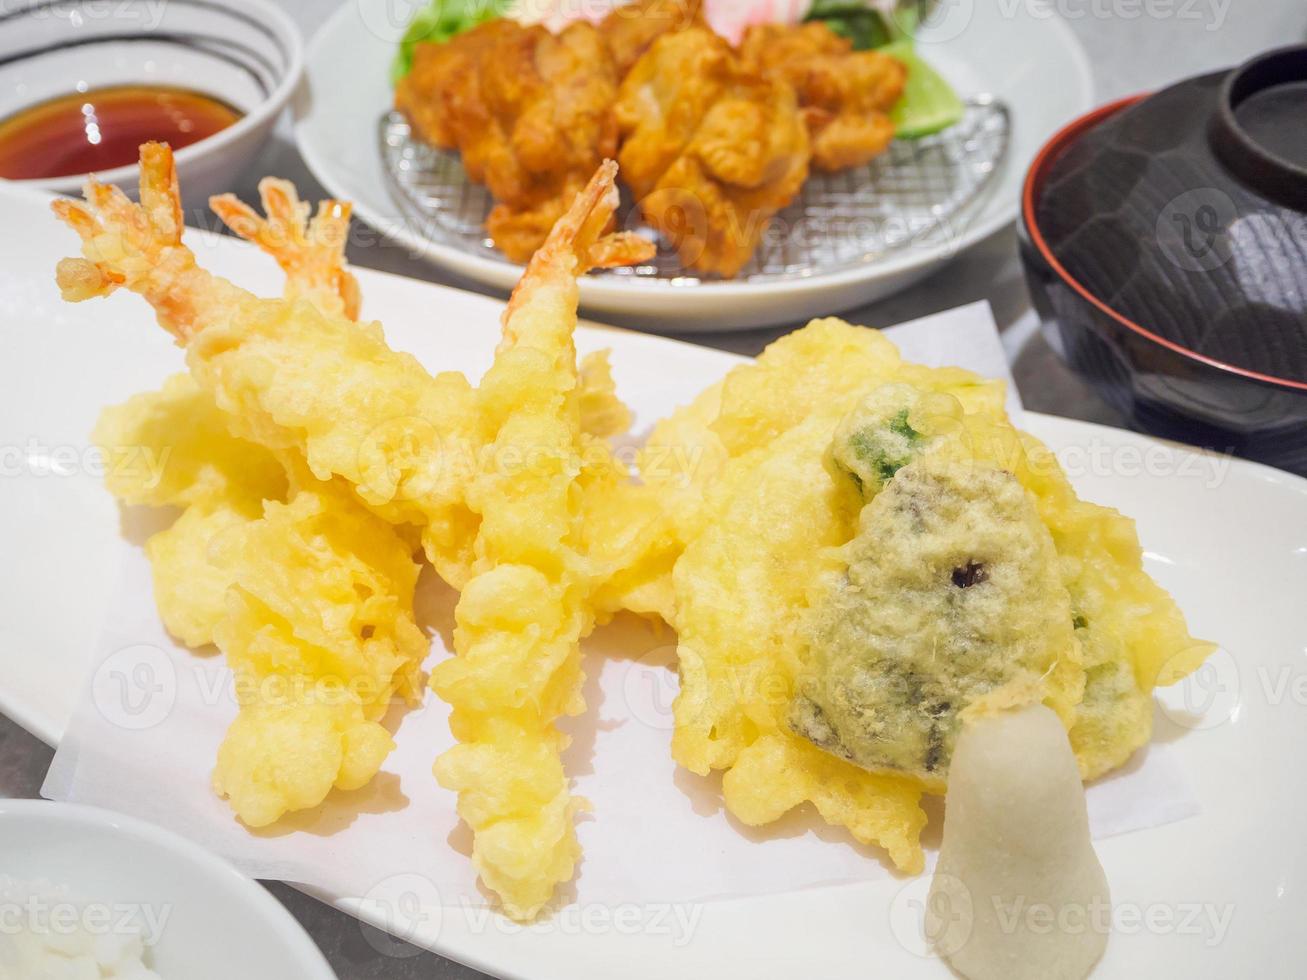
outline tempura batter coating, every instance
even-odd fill
[[[307,301],[262,300],[196,266],[194,254],[181,242],[181,224],[176,209],[176,177],[168,147],[148,143],[142,150],[142,210],[138,212],[118,189],[91,184],[86,191],[95,213],[74,201],[55,201],[54,208],[83,238],[85,259],[61,261],[57,276],[67,298],[77,300],[108,293],[121,286],[140,293],[155,307],[160,323],[185,345],[192,376],[227,416],[232,433],[273,451],[303,458],[315,479],[343,478],[365,504],[390,522],[421,526],[428,557],[449,582],[465,579],[476,522],[462,503],[462,488],[475,457],[476,410],[471,386],[456,372],[431,377],[413,357],[389,349],[377,323],[356,323],[343,314],[333,316]]]
[[[573,339],[578,299],[576,277],[585,271],[592,243],[602,233],[617,203],[616,165],[606,164],[534,257],[504,314],[502,342],[477,394],[485,446],[478,472],[467,488],[468,505],[480,520],[471,575],[456,606],[455,656],[432,671],[432,687],[452,706],[451,729],[460,743],[437,760],[435,772],[442,785],[459,792],[459,814],[474,832],[473,859],[484,883],[498,894],[508,915],[529,920],[551,897],[556,885],[570,879],[580,854],[572,819],[585,802],[571,797],[560,755],[569,740],[554,726],[558,717],[584,711],[579,640],[593,625],[596,615],[590,599],[595,571],[585,554],[578,479],[586,442],[581,427],[580,385]]]
[[[1003,413],[1003,383],[981,378],[968,371],[953,368],[929,369],[903,361],[894,345],[876,331],[853,327],[835,318],[823,318],[773,342],[755,362],[735,368],[724,379],[655,425],[638,462],[643,482],[657,488],[677,527],[677,554],[703,527],[711,510],[704,504],[719,484],[725,468],[765,452],[774,440],[818,412],[839,416],[828,420],[832,430],[867,391],[891,381],[907,381],[922,389],[946,392],[973,413],[998,416]]]
[[[1216,648],[1212,643],[1192,638],[1176,601],[1143,569],[1143,552],[1133,520],[1113,509],[1080,500],[1053,453],[1034,437],[1020,433],[1028,465],[1021,477],[1034,496],[1062,560],[1063,577],[1072,599],[1073,624],[1083,652],[1087,686],[1069,735],[1085,780],[1092,779],[1124,764],[1151,737],[1153,716],[1152,689],[1177,683],[1198,668]]]
[[[171,526],[150,536],[145,545],[151,564],[157,605],[165,628],[192,649],[214,643],[213,629],[225,614],[230,574],[209,561],[209,547],[215,538],[261,516],[264,500],[283,500],[288,485],[281,463],[263,447],[231,435],[225,416],[188,374],[177,374],[168,379],[159,391],[141,394],[103,411],[91,436],[106,458],[106,485],[123,503],[185,509]]]
[[[605,349],[588,353],[581,361],[579,371],[579,383],[581,426],[583,432],[596,437],[603,438],[624,434],[629,428],[632,420],[631,410],[618,398],[609,360],[609,351]]]
[[[298,491],[288,504],[269,503],[264,517],[216,541],[214,562],[233,574],[227,615],[218,625],[215,636],[234,674],[241,711],[220,751],[212,783],[221,796],[229,796],[234,810],[250,827],[268,825],[288,810],[318,805],[333,786],[354,790],[371,779],[394,744],[379,722],[395,695],[413,701],[419,688],[418,670],[429,644],[413,618],[413,594],[419,572],[409,546],[394,528],[368,511],[342,489],[324,486]]]
[[[1005,417],[964,412],[935,396],[920,397],[912,406],[910,424],[919,432],[910,442],[903,441],[896,422],[908,421],[896,407],[910,402],[886,398],[871,394],[841,424],[832,447],[832,466],[852,479],[865,499],[871,500],[900,467],[920,458],[941,457],[1010,470],[1031,495],[1058,551],[1061,576],[1070,597],[1078,657],[1061,661],[1046,703],[1063,717],[1085,779],[1092,779],[1124,763],[1152,734],[1152,687],[1172,684],[1196,668],[1215,647],[1191,637],[1176,603],[1143,571],[1142,553],[1132,521],[1110,509],[1079,500],[1054,456],[1034,438],[1011,428]],[[1083,686],[1083,696],[1066,697]]]
[[[145,543],[145,552],[150,562],[156,603],[160,618],[168,632],[188,647],[194,649],[216,643],[216,629],[228,614],[227,593],[232,584],[233,571],[214,564],[211,558],[213,547],[220,538],[244,527],[258,516],[262,505],[252,513],[222,500],[188,507],[169,527],[153,534]]]
[[[679,443],[702,449],[707,465],[690,471],[673,502],[686,547],[673,572],[681,677],[672,752],[679,763],[700,774],[723,768],[724,803],[750,825],[772,821],[806,798],[831,822],[846,826],[862,841],[880,843],[903,870],[920,868],[919,834],[925,820],[916,800],[927,787],[919,778],[872,773],[819,748],[791,728],[792,701],[804,672],[810,608],[826,583],[848,571],[847,544],[857,536],[858,514],[894,475],[923,457],[1007,471],[1029,497],[1057,552],[1056,568],[1066,595],[1053,605],[1068,621],[1051,628],[1060,647],[1074,629],[1086,672],[1083,699],[1062,719],[1067,725],[1084,712],[1087,727],[1070,733],[1086,778],[1120,763],[1147,737],[1150,716],[1138,711],[1154,681],[1121,683],[1121,666],[1169,664],[1173,681],[1212,649],[1191,639],[1173,602],[1146,576],[1131,525],[1114,513],[1076,500],[1057,463],[1036,441],[1013,430],[1003,410],[1002,386],[956,369],[935,370],[902,362],[891,344],[876,333],[825,319],[783,339],[656,429],[642,464],[659,480],[652,458]],[[922,436],[905,455],[892,426],[900,409],[882,404],[856,420],[879,419],[882,433],[865,459],[844,451],[858,426],[844,424],[871,392],[891,383],[904,384],[930,409],[910,422]],[[1055,669],[1066,675],[1043,694],[1053,702],[1075,700],[1075,658],[1068,657]],[[1090,596],[1100,617],[1099,639],[1087,635],[1094,622],[1078,612]],[[1123,583],[1130,583],[1125,602],[1112,597]],[[679,486],[674,475],[658,485]]]
[[[275,456],[257,444],[231,435],[225,416],[188,373],[169,377],[159,391],[135,395],[122,404],[103,409],[91,438],[104,454],[106,485],[112,494],[127,504],[182,507],[219,498],[250,502],[257,515],[263,498],[280,498],[286,490],[285,471]]]
[[[354,789],[369,781],[393,744],[378,721],[395,693],[411,698],[417,686],[417,666],[428,645],[413,621],[412,595],[417,573],[409,538],[368,511],[346,485],[319,484],[293,446],[280,441],[271,448],[231,435],[240,422],[191,376],[177,376],[156,392],[105,411],[96,435],[108,447],[132,445],[166,461],[157,478],[144,482],[124,468],[108,482],[115,493],[132,502],[186,507],[176,523],[147,541],[161,614],[167,626],[190,646],[217,641],[236,676],[241,710],[220,750],[213,783],[247,824],[261,827],[290,810],[317,806],[331,788]],[[180,246],[170,157],[164,147],[144,151],[142,211],[112,192],[92,186],[90,196],[102,203],[107,228],[66,203],[56,209],[99,243],[87,247],[102,263],[62,263],[65,285],[99,283],[98,291],[132,281],[159,305],[161,320],[185,334],[201,313],[230,314],[228,305],[206,306],[211,294],[238,308],[258,302],[195,268],[192,255]],[[346,323],[357,307],[357,286],[341,266],[342,235],[323,235],[349,212],[327,203],[311,226],[292,189],[266,180],[261,188],[274,228],[257,222],[228,200],[224,210],[287,268],[287,292],[303,306],[331,312]],[[160,263],[173,277],[152,276],[152,263]]]
[[[508,913],[530,918],[571,874],[578,854],[571,818],[581,803],[570,797],[559,757],[566,740],[552,724],[559,715],[581,710],[578,639],[627,601],[652,612],[659,600],[637,598],[668,569],[647,562],[664,524],[653,490],[634,484],[602,438],[630,424],[603,355],[592,355],[578,371],[574,347],[578,276],[590,267],[647,259],[652,246],[632,235],[604,235],[616,203],[615,165],[606,164],[526,273],[508,308],[494,366],[476,391],[459,375],[428,376],[413,358],[390,351],[375,324],[353,324],[341,277],[268,248],[297,277],[293,301],[262,301],[198,268],[180,239],[175,177],[166,147],[143,148],[142,210],[109,188],[88,188],[96,212],[62,201],[54,209],[83,236],[85,259],[61,262],[57,278],[69,299],[86,299],[125,286],[143,294],[187,351],[200,409],[217,413],[230,431],[261,446],[289,475],[290,497],[208,542],[215,566],[228,574],[226,613],[213,631],[238,678],[241,710],[220,751],[214,784],[249,825],[265,825],[287,811],[316,805],[331,788],[357,788],[374,774],[392,743],[379,721],[392,695],[410,690],[425,643],[412,618],[414,527],[441,574],[464,589],[456,615],[456,657],[440,666],[434,685],[454,706],[451,723],[461,745],[439,761],[440,779],[460,792],[460,812],[477,833],[473,855],[487,884],[501,893]],[[282,220],[306,232],[304,211],[285,188],[265,184],[264,195],[281,191]],[[233,223],[267,247],[266,228],[226,201]]]
[[[824,445],[837,419],[817,414],[782,435],[747,463],[728,466],[717,482],[702,533],[690,542],[674,570],[681,691],[674,705],[673,757],[697,774],[725,768],[724,801],[733,814],[751,826],[770,822],[805,800],[812,800],[826,821],[846,826],[860,841],[884,846],[901,868],[920,869],[922,858],[917,839],[926,817],[917,804],[921,788],[910,780],[873,774],[820,750],[788,728],[788,715],[800,662],[800,616],[810,584],[830,565],[826,552],[849,539],[858,509],[857,496],[834,484],[826,473]]]
[[[790,726],[821,747],[869,770],[904,773],[936,792],[943,790],[955,741],[965,718],[1047,700],[1056,702],[1061,714],[1072,718],[1084,686],[1067,591],[1060,576],[1056,551],[1030,496],[1008,472],[984,465],[928,457],[899,467],[861,513],[857,536],[843,549],[844,570],[827,577],[814,600],[804,678],[790,712]]]
[[[904,376],[933,378],[937,387],[977,405],[1001,406],[1002,388],[963,371],[930,372],[902,362],[895,348],[878,333],[823,319],[773,344],[755,363],[738,368],[700,399],[657,427],[642,459],[642,475],[661,489],[674,490],[678,531],[685,536],[685,553],[675,565],[675,624],[680,638],[681,693],[676,702],[673,753],[678,762],[699,774],[724,768],[724,799],[733,814],[753,826],[770,822],[807,799],[828,822],[847,827],[859,841],[883,845],[901,868],[919,869],[922,859],[918,838],[926,817],[917,804],[922,787],[905,778],[872,774],[819,749],[789,729],[788,715],[800,662],[801,618],[811,583],[832,565],[832,549],[851,539],[862,500],[853,485],[830,479],[827,451],[841,417],[867,388]]]
[[[388,348],[378,323],[356,323],[344,315],[331,315],[311,303],[260,299],[198,267],[193,254],[181,241],[175,172],[168,147],[149,143],[142,148],[142,212],[115,188],[92,184],[86,190],[93,210],[72,201],[55,201],[54,211],[83,237],[85,258],[62,260],[56,275],[66,298],[75,301],[106,294],[121,286],[142,294],[155,308],[160,323],[185,345],[191,374],[229,417],[233,433],[272,450],[302,458],[318,481],[341,477],[367,506],[390,523],[419,526],[427,557],[445,580],[459,587],[469,576],[477,521],[462,499],[483,444],[478,405],[472,386],[456,371],[430,376],[414,357]],[[585,260],[591,266],[621,265],[647,254],[648,244],[633,235],[594,236]]]

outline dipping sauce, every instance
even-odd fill
[[[31,106],[0,121],[0,178],[15,179],[49,178],[106,170],[137,162],[139,144],[152,140],[166,141],[176,150],[205,138],[235,123],[242,114],[227,104],[196,91],[163,86],[133,85],[100,88],[74,93]]]

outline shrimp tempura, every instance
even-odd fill
[[[171,377],[161,391],[140,395],[103,413],[95,435],[110,457],[124,462],[109,473],[109,489],[127,502],[185,507],[175,524],[146,541],[161,619],[189,647],[217,642],[234,673],[240,710],[220,748],[212,785],[248,826],[264,826],[290,810],[316,807],[333,787],[352,790],[370,781],[394,743],[380,721],[395,693],[413,700],[427,641],[416,625],[412,607],[417,571],[410,541],[368,509],[344,487],[315,480],[293,450],[271,450],[230,434],[231,418],[189,374]],[[273,254],[287,272],[286,295],[305,300],[324,312],[353,318],[358,304],[357,286],[342,264],[343,230],[338,223],[349,209],[326,201],[312,225],[289,185],[267,180],[261,186],[268,222],[229,201],[218,202],[226,219]],[[151,219],[127,209],[123,219]]]
[[[420,526],[426,555],[444,579],[459,588],[469,575],[477,520],[462,500],[479,449],[477,400],[465,377],[454,371],[431,376],[414,357],[387,347],[379,323],[360,324],[308,301],[261,299],[197,266],[194,254],[181,241],[180,205],[171,150],[164,144],[148,143],[141,148],[141,206],[134,205],[117,188],[90,182],[86,189],[87,204],[60,200],[51,208],[83,238],[83,258],[60,261],[56,276],[65,299],[77,302],[125,287],[143,296],[154,307],[159,323],[185,347],[191,373],[231,418],[233,433],[277,451],[292,451],[303,457],[315,479],[342,478],[367,506],[389,522]],[[622,234],[593,238],[586,260],[591,268],[630,263],[642,254],[643,240]],[[247,223],[220,199],[219,207],[244,232]],[[296,214],[296,202],[286,201],[285,213]]]
[[[371,780],[394,745],[381,720],[396,695],[411,702],[417,698],[419,666],[430,645],[414,620],[413,599],[419,568],[404,537],[335,484],[315,484],[301,489],[285,504],[268,502],[263,517],[223,535],[211,546],[212,562],[231,576],[226,614],[215,628],[215,638],[233,672],[240,710],[219,750],[212,785],[245,823],[256,828],[273,822],[287,811],[312,808],[323,801],[332,788],[358,789]]]
[[[151,535],[144,545],[153,573],[155,597],[161,619],[170,633],[192,649],[214,643],[214,627],[226,616],[226,593],[231,584],[231,575],[208,560],[209,547],[217,538],[263,515],[264,500],[284,500],[287,492],[286,472],[277,457],[262,447],[230,435],[226,417],[189,374],[181,373],[169,377],[159,390],[137,394],[121,404],[103,409],[91,437],[106,459],[106,486],[123,504],[182,508],[182,512],[170,526]]]
[[[442,665],[433,684],[454,706],[451,725],[462,743],[437,764],[441,782],[460,791],[460,812],[476,832],[476,863],[511,915],[529,918],[572,873],[578,853],[571,817],[581,804],[569,797],[556,718],[581,711],[579,639],[618,608],[661,612],[666,600],[648,585],[664,574],[645,560],[665,550],[663,516],[649,489],[636,486],[602,440],[630,424],[603,356],[590,355],[578,373],[574,343],[579,273],[647,258],[651,245],[630,235],[603,235],[616,204],[615,165],[605,164],[531,264],[505,315],[503,340],[480,391],[453,372],[432,377],[411,357],[388,349],[376,324],[356,325],[357,289],[333,252],[319,248],[313,232],[343,230],[343,206],[321,210],[312,225],[289,184],[261,184],[267,219],[226,197],[213,202],[224,221],[271,253],[288,273],[286,300],[262,300],[199,268],[182,240],[171,154],[164,145],[142,147],[142,207],[134,206],[115,189],[89,185],[87,206],[59,201],[54,210],[83,237],[83,258],[62,261],[57,276],[66,298],[76,301],[126,287],[143,295],[186,352],[198,390],[226,418],[230,432],[280,459],[290,476],[291,496],[206,548],[226,575],[227,616],[211,628],[240,678],[291,683],[294,696],[271,703],[258,694],[244,699],[213,780],[248,823],[259,825],[320,800],[330,788],[362,785],[391,745],[377,722],[389,696],[413,679],[417,654],[410,608],[414,567],[404,551],[407,526],[419,530],[427,556],[446,580],[465,589],[457,612],[456,657]],[[362,694],[328,706],[319,677],[341,673],[366,682]],[[286,574],[276,576],[250,555],[269,556]]]
[[[208,560],[211,546],[218,537],[261,517],[265,500],[285,501],[288,483],[282,462],[265,448],[230,434],[228,417],[188,373],[168,378],[161,390],[139,394],[102,412],[92,438],[110,461],[105,480],[111,492],[126,504],[181,507],[184,511],[171,526],[151,536],[145,546],[152,568],[159,614],[168,630],[190,648],[214,643],[213,629],[226,616],[226,594],[233,576]],[[324,200],[311,224],[291,184],[268,177],[259,184],[267,220],[230,196],[212,199],[213,207],[232,228],[270,252],[286,272],[286,297],[304,297],[322,310],[357,318],[358,288],[353,276],[344,267],[343,250],[350,206]]]
[[[451,727],[460,744],[438,759],[435,772],[440,783],[459,792],[459,813],[474,831],[473,859],[486,885],[497,893],[510,917],[529,920],[550,898],[556,885],[571,879],[579,851],[572,819],[585,802],[570,796],[561,756],[568,739],[555,726],[556,718],[584,711],[579,640],[593,626],[595,614],[590,598],[596,571],[583,552],[582,511],[577,485],[584,450],[579,381],[573,338],[578,298],[576,277],[585,270],[592,242],[607,223],[617,202],[614,163],[601,168],[532,259],[503,316],[503,340],[477,394],[487,446],[467,495],[470,507],[481,517],[473,568],[456,610],[456,656],[433,670],[432,687],[452,706]]]
[[[134,206],[118,189],[90,183],[86,189],[87,205],[57,200],[53,210],[83,238],[83,258],[60,261],[56,276],[66,299],[76,301],[126,288],[142,295],[154,307],[160,324],[184,346],[192,375],[229,417],[233,433],[277,452],[289,452],[303,459],[315,479],[342,478],[364,504],[390,523],[411,523],[423,528],[426,553],[443,576],[457,584],[469,562],[476,521],[461,501],[467,461],[475,453],[476,405],[470,384],[457,372],[431,377],[413,357],[389,349],[377,324],[359,324],[347,317],[348,299],[335,312],[303,299],[263,300],[200,268],[182,240],[175,172],[170,149],[162,144],[144,144],[141,153],[141,206]],[[220,207],[241,231],[254,230],[221,201]]]

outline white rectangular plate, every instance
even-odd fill
[[[1307,798],[1299,774],[1307,717],[1307,481],[1256,465],[1202,454],[1125,432],[1033,414],[1028,426],[1058,451],[1082,495],[1137,517],[1151,572],[1179,599],[1196,633],[1223,643],[1213,665],[1160,709],[1156,738],[1172,742],[1204,809],[1196,819],[1098,842],[1118,908],[1116,930],[1095,976],[1298,976],[1307,946],[1307,852],[1300,829]],[[50,217],[43,197],[0,189],[0,539],[0,709],[50,743],[57,742],[75,706],[118,568],[119,514],[95,471],[88,435],[101,407],[159,384],[183,359],[139,299],[126,294],[74,307],[61,303],[53,283],[54,263],[74,249],[73,237]],[[478,912],[446,912],[421,940],[437,952],[500,975],[540,978],[637,977],[950,976],[940,961],[918,956],[912,902],[924,896],[924,881],[889,880],[702,905],[689,932],[670,918],[631,927],[619,916],[561,917],[525,930]],[[457,369],[477,377],[490,361],[500,304],[487,298],[361,270],[366,315],[384,321],[389,341],[435,369]],[[585,327],[578,337],[581,348],[611,347],[619,389],[637,413],[637,432],[718,378],[738,359],[714,351],[638,334]],[[279,293],[281,280],[270,260],[232,239],[191,233],[202,264],[259,292]],[[695,842],[689,839],[674,860],[695,860]],[[321,898],[359,914],[338,895]]]

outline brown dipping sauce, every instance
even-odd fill
[[[197,142],[235,123],[242,114],[223,102],[191,90],[155,85],[133,85],[100,88],[70,94],[32,106],[0,121],[0,178],[13,179],[49,178],[106,170],[137,162],[139,144],[152,140],[167,141],[174,150]]]

